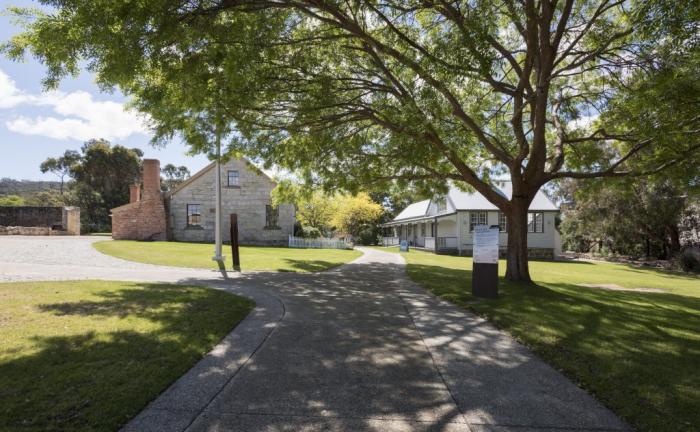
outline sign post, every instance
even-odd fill
[[[400,252],[408,252],[409,250],[409,245],[407,240],[401,240],[400,243]]]
[[[232,252],[233,267],[235,271],[240,271],[240,265],[239,244],[238,233],[237,218],[237,214],[230,214],[230,237]]]
[[[477,297],[492,298],[498,298],[498,266],[499,244],[499,228],[485,225],[479,225],[474,227],[473,273],[472,276],[472,294]]]

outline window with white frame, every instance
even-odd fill
[[[480,225],[486,225],[487,223],[487,212],[470,212],[470,232],[472,232],[473,231],[475,226]]]
[[[426,223],[422,223],[421,226],[421,236],[424,237],[426,236]]]
[[[201,208],[200,204],[187,204],[187,226],[201,226],[202,222],[201,213]]]
[[[528,233],[544,233],[544,212],[528,212]]]
[[[228,180],[227,185],[230,187],[239,187],[240,185],[240,178],[239,171],[237,170],[229,170],[227,173],[227,178]]]
[[[499,212],[499,231],[502,232],[506,232],[507,230],[507,217],[505,213],[501,212]]]

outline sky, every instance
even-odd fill
[[[110,93],[102,93],[94,82],[94,76],[85,70],[77,78],[66,78],[55,92],[44,92],[41,83],[45,73],[44,66],[29,56],[22,62],[15,62],[0,54],[0,178],[8,177],[16,179],[39,180],[57,180],[52,173],[41,174],[39,164],[48,157],[59,156],[66,150],[79,150],[83,143],[92,138],[101,138],[129,147],[143,150],[145,158],[158,158],[162,166],[168,163],[187,166],[193,174],[209,163],[205,155],[187,156],[185,144],[177,140],[170,143],[163,149],[156,149],[149,145],[151,135],[137,113],[123,110],[127,98],[117,91]],[[21,30],[8,16],[0,13],[0,41],[5,41]],[[30,0],[0,0],[0,12],[10,6],[36,6]]]

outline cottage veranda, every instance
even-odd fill
[[[468,192],[451,185],[448,192],[430,199],[413,203],[408,206],[391,221],[383,225],[384,231],[383,244],[387,246],[396,244],[405,239],[411,246],[441,253],[454,253],[471,256],[473,251],[473,230],[476,225],[499,226],[499,242],[502,255],[505,255],[508,240],[507,229],[507,218],[497,207],[477,192]],[[561,238],[556,226],[556,219],[559,214],[559,207],[540,190],[530,205],[528,215],[528,253],[531,258],[553,259],[561,254]],[[512,192],[510,181],[496,181],[494,187],[505,197],[510,199]]]

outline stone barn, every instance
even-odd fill
[[[114,239],[149,240],[170,240],[194,242],[213,242],[215,237],[215,163],[210,164],[167,194],[160,191],[160,169],[158,160],[143,160],[143,196],[139,196],[140,185],[132,185],[130,203],[112,210],[112,233]],[[230,213],[238,214],[239,239],[241,244],[262,245],[287,245],[288,236],[294,234],[295,210],[293,205],[272,206],[270,194],[276,183],[246,159],[240,158],[221,164],[222,178],[222,236],[224,241],[230,241]]]
[[[230,160],[220,166],[221,171],[223,240],[230,241],[230,214],[237,213],[239,238],[240,244],[257,245],[288,245],[288,236],[294,234],[295,210],[294,205],[285,205],[273,206],[270,195],[276,184],[273,180],[246,159],[241,158]],[[170,238],[178,241],[213,242],[215,237],[215,205],[216,165],[212,163],[175,188],[169,195],[167,200],[168,216],[168,227]]]

